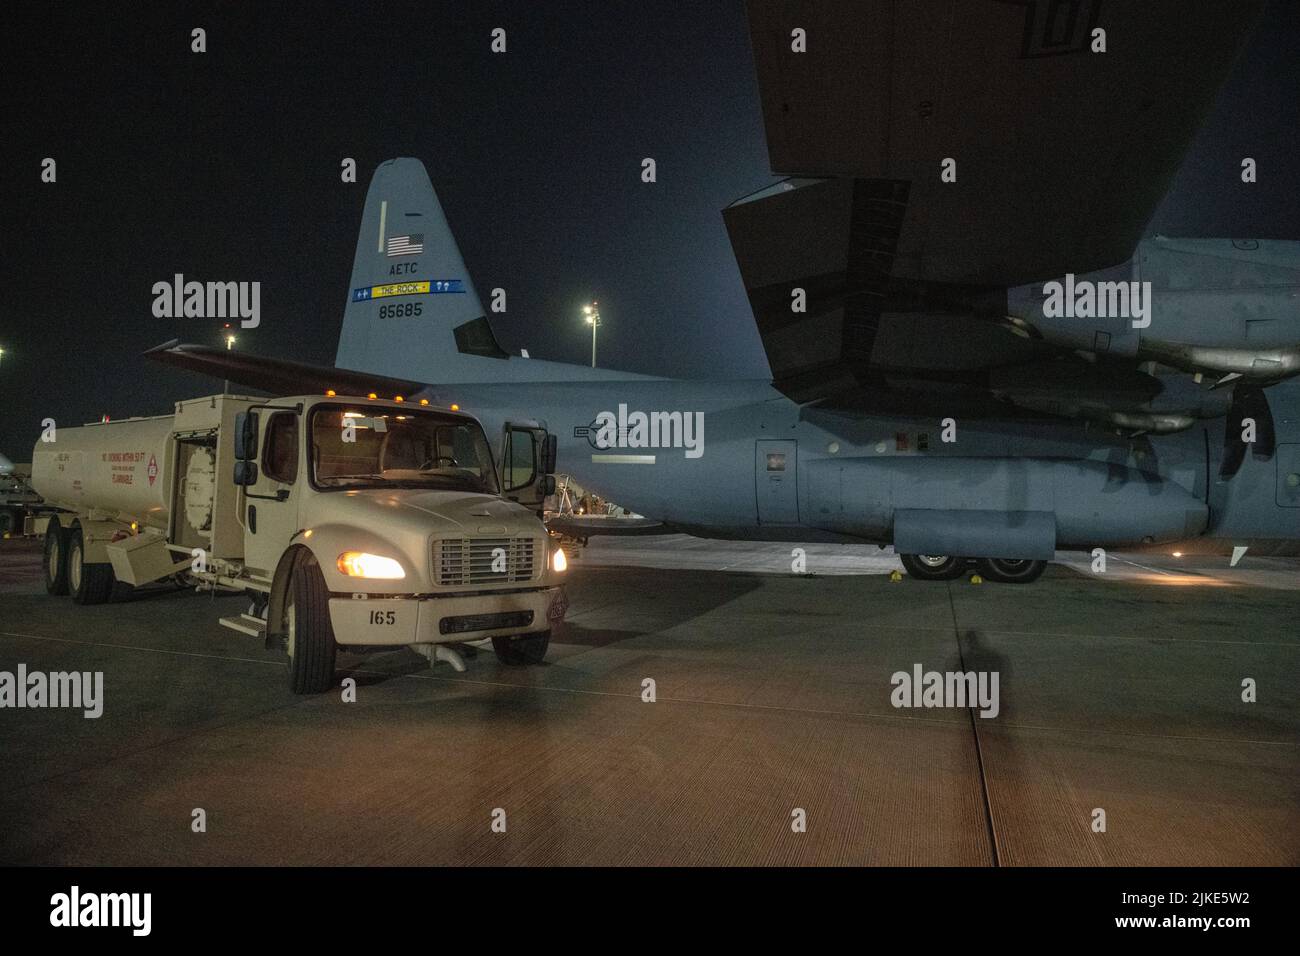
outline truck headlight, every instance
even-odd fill
[[[558,572],[564,572],[567,568],[567,559],[562,549],[557,547],[552,554],[551,561],[553,571]]]
[[[378,579],[401,579],[405,577],[405,573],[398,561],[391,558],[364,552],[350,551],[338,555],[337,568],[345,575],[356,577]]]

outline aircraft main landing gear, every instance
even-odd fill
[[[987,580],[1005,583],[1022,584],[1031,583],[1041,576],[1046,567],[1046,562],[1041,560],[1019,559],[1005,559],[983,558],[977,562],[981,573]]]
[[[916,555],[902,554],[900,558],[909,575],[920,580],[949,580],[960,576],[965,565],[965,559],[947,555]]]
[[[985,579],[995,582],[1021,584],[1031,583],[1041,576],[1046,567],[1046,561],[1026,559],[981,558],[973,560],[979,572]],[[961,575],[970,559],[947,555],[920,555],[900,554],[900,558],[909,575],[915,579],[934,581],[955,579]]]

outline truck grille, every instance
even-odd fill
[[[447,586],[527,582],[533,578],[537,565],[536,555],[540,544],[538,539],[526,537],[502,538],[451,538],[435,540],[433,548],[433,561],[437,584]]]

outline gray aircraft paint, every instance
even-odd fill
[[[961,407],[950,412],[960,425],[957,443],[940,443],[940,420],[824,411],[796,404],[764,381],[684,382],[516,357],[490,357],[461,351],[453,330],[485,315],[422,163],[401,158],[381,165],[368,194],[336,363],[339,367],[435,383],[419,394],[436,404],[456,404],[480,418],[499,444],[503,422],[537,421],[559,438],[559,469],[628,509],[702,535],[769,540],[891,540],[896,511],[1001,513],[1011,528],[1020,514],[1054,514],[1059,546],[1133,546],[1198,536],[1292,552],[1300,535],[1300,489],[1289,489],[1284,478],[1300,465],[1300,390],[1290,381],[1268,390],[1276,421],[1278,450],[1271,462],[1248,457],[1234,479],[1218,480],[1217,467],[1223,446],[1223,420],[1208,421],[1176,434],[1127,439],[1082,422],[963,420]],[[636,409],[703,413],[707,440],[700,458],[660,450],[636,463],[600,453],[583,433],[602,411],[622,404]],[[394,296],[422,303],[419,315],[380,318],[381,299],[356,299],[354,291],[398,281],[458,281],[464,292]],[[779,507],[769,498],[759,442],[783,442],[789,451]],[[388,235],[421,233],[424,247],[418,255],[390,256],[380,233],[381,216]]]
[[[423,163],[414,158],[397,158],[380,164],[369,186],[345,309],[336,362],[339,367],[368,371],[387,369],[390,377],[442,382],[474,381],[491,375],[502,361],[459,352],[451,330],[486,315]],[[646,376],[518,357],[509,363],[511,381],[642,379]],[[415,293],[357,299],[356,290],[424,282],[459,281],[464,291]],[[423,251],[416,256],[389,256],[386,242],[396,235],[423,234]],[[420,314],[380,318],[385,306],[420,305]]]
[[[1158,361],[1188,370],[1217,368],[1269,383],[1300,372],[1300,242],[1281,240],[1178,239],[1157,237],[1142,241],[1130,261],[1076,278],[1093,282],[1149,282],[1153,292],[1149,325],[1136,329],[1126,315],[1089,317],[1048,316],[1043,308],[1045,282],[1014,287],[1007,292],[1007,313],[1032,327],[1048,341],[1069,348],[1085,349],[1098,354]]]

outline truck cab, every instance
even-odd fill
[[[519,432],[513,440],[536,442],[529,454],[535,465],[525,482],[513,481],[507,498],[503,477],[520,479],[520,469],[499,469],[479,421],[464,412],[417,403],[325,394],[261,400],[225,395],[180,402],[170,419],[137,419],[117,443],[97,434],[89,454],[130,462],[105,478],[115,510],[97,506],[94,475],[79,475],[76,485],[84,500],[52,528],[75,528],[78,551],[66,546],[84,579],[106,556],[112,578],[135,586],[179,575],[203,588],[246,591],[253,599],[248,612],[220,622],[287,651],[291,686],[296,693],[319,692],[333,685],[336,649],[410,646],[430,658],[465,667],[453,645],[490,638],[502,663],[540,663],[567,606],[561,585],[565,559],[538,516],[543,498],[553,487],[553,447],[542,427]],[[148,461],[138,484],[160,487],[139,502],[121,493],[125,467]],[[64,467],[73,465],[65,442],[81,440],[60,432]]]
[[[564,560],[529,504],[547,490],[545,473],[515,491],[518,501],[507,500],[482,427],[472,416],[448,409],[373,400],[342,400],[329,396],[248,408],[237,419],[233,483],[240,488],[245,564],[248,574],[268,586],[267,634],[283,643],[306,683],[333,681],[328,639],[354,646],[407,644],[460,663],[439,646],[490,637],[503,663],[539,662],[545,654],[551,625],[564,615],[556,565]]]

